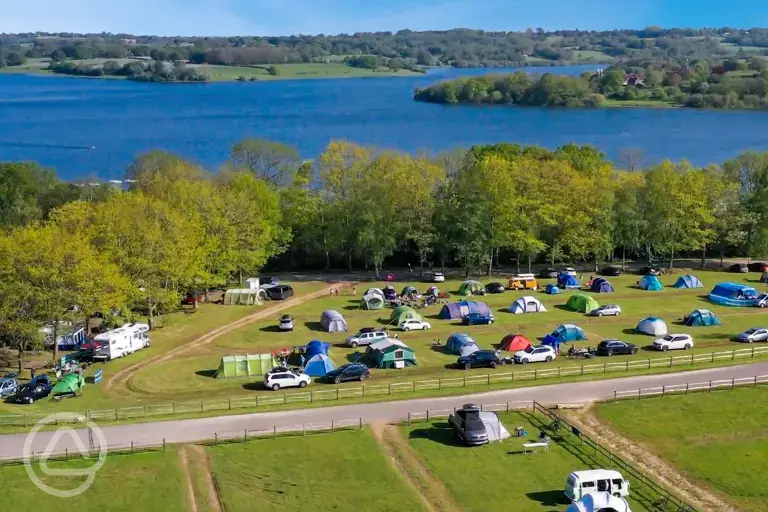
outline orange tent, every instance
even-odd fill
[[[505,351],[514,352],[525,349],[532,345],[530,341],[524,336],[519,334],[509,334],[502,339],[500,348]]]

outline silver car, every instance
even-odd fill
[[[760,341],[768,341],[768,329],[762,328],[751,328],[741,333],[738,337],[738,341],[743,342],[750,343]]]
[[[4,378],[0,378],[0,397],[10,396],[15,394],[18,390],[19,385],[16,379],[11,377],[6,377]]]

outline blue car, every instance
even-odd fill
[[[477,325],[492,324],[494,321],[494,317],[492,314],[486,315],[479,313],[469,313],[462,318],[462,323],[465,325]]]

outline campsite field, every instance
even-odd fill
[[[706,485],[744,511],[760,511],[768,509],[768,493],[764,484],[764,476],[768,471],[768,410],[765,406],[768,395],[768,388],[758,387],[613,403],[599,404],[596,408],[597,417],[614,429],[646,447],[654,454],[671,463],[694,481]]]
[[[516,412],[498,415],[509,432],[520,426],[528,431],[529,437],[518,438],[513,437],[502,442],[471,448],[462,445],[445,420],[414,424],[409,427],[402,427],[403,434],[408,438],[409,444],[436,478],[442,482],[461,509],[468,512],[504,511],[537,512],[564,510],[569,503],[564,494],[566,478],[571,471],[601,468],[612,469],[609,461],[594,455],[569,434],[551,437],[549,451],[523,454],[523,443],[532,441],[548,423],[538,414]],[[646,495],[637,483],[630,481],[630,505],[633,511],[647,511],[656,510],[653,506],[654,497]]]

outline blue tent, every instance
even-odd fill
[[[306,349],[305,356],[308,360],[312,359],[316,355],[327,355],[330,347],[330,343],[321,341],[314,340],[308,343]]]
[[[648,317],[641,320],[637,325],[636,330],[642,333],[654,336],[662,336],[668,333],[667,327],[665,323],[661,318],[655,317]]]
[[[754,306],[757,302],[757,293],[755,289],[751,287],[734,283],[718,283],[708,296],[710,301],[716,304],[731,306]]]
[[[581,328],[573,324],[562,324],[551,333],[551,336],[562,342],[576,341],[588,339]]]
[[[560,294],[561,292],[560,288],[557,285],[553,284],[548,284],[546,287],[545,292],[548,294]]]
[[[673,286],[675,288],[702,288],[703,286],[699,279],[695,276],[691,275],[681,275]]]
[[[641,278],[638,284],[641,289],[649,291],[659,291],[663,289],[663,286],[658,277],[649,275]]]
[[[324,354],[317,354],[308,360],[304,368],[304,373],[312,377],[324,377],[327,373],[335,368],[334,364],[328,356]]]
[[[684,324],[687,326],[705,326],[720,325],[720,321],[715,314],[708,310],[702,309],[697,309],[684,318]]]
[[[460,319],[470,313],[479,313],[486,316],[488,316],[492,313],[486,303],[473,301],[460,301],[444,305],[439,314],[439,319]]]
[[[558,286],[561,288],[578,288],[579,284],[574,275],[560,273],[557,278],[558,282]]]
[[[460,354],[463,347],[467,345],[475,345],[476,347],[476,343],[469,335],[462,333],[458,333],[450,336],[446,343],[446,350],[451,353]]]
[[[609,281],[603,278],[597,278],[593,280],[590,292],[597,293],[613,293],[614,289]]]

